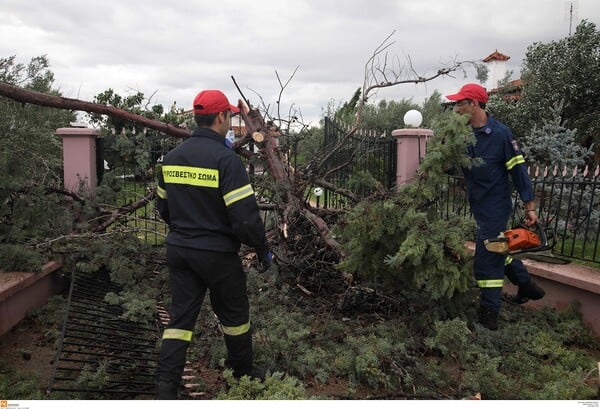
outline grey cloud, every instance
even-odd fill
[[[353,2],[330,0],[263,1],[238,0],[225,4],[207,0],[185,1],[130,0],[126,1],[56,0],[44,3],[32,0],[3,0],[0,4],[0,33],[11,40],[0,43],[0,57],[16,54],[22,62],[38,55],[48,54],[59,88],[70,95],[89,100],[109,87],[123,93],[135,89],[154,96],[156,102],[169,106],[175,99],[181,107],[188,107],[196,92],[202,88],[222,88],[232,100],[239,96],[229,76],[234,75],[247,96],[256,101],[255,91],[269,104],[273,104],[279,90],[275,70],[285,79],[300,65],[299,69],[284,95],[286,104],[296,104],[309,117],[316,121],[327,103],[347,100],[363,81],[365,64],[376,48],[394,30],[393,44],[387,49],[389,60],[408,68],[408,57],[419,74],[433,74],[438,68],[455,60],[479,60],[496,49],[512,57],[507,66],[518,75],[527,47],[534,42],[556,40],[564,37],[568,31],[563,0],[462,0],[458,2],[443,0],[376,0]],[[466,80],[460,72],[453,78],[438,79],[427,85],[399,87],[379,93],[378,98],[412,98],[418,103],[436,89],[444,93],[454,92],[465,80],[474,81],[472,71]],[[599,25],[600,1],[580,0],[578,19],[586,18]]]

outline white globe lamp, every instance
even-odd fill
[[[417,128],[421,125],[423,118],[421,113],[417,110],[412,109],[406,112],[403,119],[406,127],[410,127]]]
[[[313,192],[316,197],[316,206],[318,209],[319,205],[320,198],[323,194],[323,190],[321,187],[317,187],[315,188],[314,188]]]

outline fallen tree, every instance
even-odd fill
[[[310,164],[311,172],[293,168],[278,146],[278,139],[282,133],[280,127],[274,125],[275,121],[268,119],[243,96],[239,103],[247,134],[233,146],[244,157],[254,157],[254,153],[244,148],[251,140],[258,148],[260,157],[266,166],[268,177],[272,179],[279,192],[280,201],[270,204],[275,207],[279,216],[278,230],[284,242],[291,237],[290,230],[306,223],[313,227],[322,244],[314,243],[311,247],[315,252],[320,252],[320,246],[324,245],[328,253],[327,259],[335,263],[347,256],[344,248],[331,233],[331,224],[326,221],[326,211],[313,206],[306,198],[306,191],[313,186],[320,186],[345,196],[353,206],[359,200],[354,193],[344,188],[334,186],[323,177],[325,165],[332,154],[343,147],[347,139],[360,129],[363,109],[374,93],[380,89],[409,83],[414,84],[425,83],[449,74],[463,67],[465,62],[455,63],[428,76],[418,75],[410,64],[407,70],[398,67],[390,66],[387,51],[392,44],[390,35],[375,51],[366,64],[361,96],[356,107],[355,122],[346,133],[322,158],[316,159]],[[0,95],[22,103],[105,115],[133,123],[137,126],[146,127],[177,137],[188,137],[191,131],[173,124],[157,121],[110,106],[26,90],[7,83],[0,83]],[[110,213],[108,220],[98,225],[96,229],[105,230],[109,224],[128,212],[126,207]],[[136,208],[141,203],[146,203],[153,199],[152,194],[135,203]],[[289,82],[284,83],[280,81],[281,88],[280,97]],[[287,259],[288,255],[281,253],[279,259]],[[304,238],[314,236],[303,231]],[[339,167],[352,165],[350,160]]]

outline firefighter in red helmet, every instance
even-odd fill
[[[540,299],[546,294],[531,278],[527,270],[521,261],[505,255],[488,251],[483,243],[487,239],[496,238],[500,233],[505,232],[512,207],[512,189],[514,184],[525,207],[525,224],[531,226],[537,223],[538,217],[535,207],[534,194],[523,155],[510,129],[485,111],[488,95],[486,89],[477,84],[465,84],[458,93],[446,96],[449,100],[454,101],[454,111],[460,114],[468,116],[476,141],[475,145],[469,147],[469,156],[482,159],[482,163],[463,170],[471,209],[477,224],[476,245],[474,260],[474,274],[480,291],[479,322],[488,329],[494,330],[498,328],[498,319],[503,282],[505,274],[512,283],[518,286],[518,291],[514,298],[517,303]]]
[[[190,137],[164,156],[158,177],[157,206],[159,213],[169,226],[167,240],[167,260],[171,290],[170,320],[163,333],[157,370],[156,399],[176,399],[193,330],[205,296],[208,289],[213,311],[219,319],[227,349],[226,365],[232,369],[235,377],[247,376],[263,377],[262,371],[254,366],[249,307],[246,284],[246,277],[238,252],[242,243],[255,248],[263,269],[269,268],[272,258],[265,239],[265,231],[253,189],[243,163],[227,142],[225,137],[230,127],[230,117],[239,111],[238,107],[231,105],[224,94],[217,90],[201,91],[195,98],[193,109],[197,126]]]

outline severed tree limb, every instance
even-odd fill
[[[257,109],[251,109],[240,99],[241,114],[245,122],[248,133],[252,134],[255,141],[260,140],[257,145],[267,161],[273,178],[283,186],[287,187],[283,195],[285,201],[280,206],[282,210],[283,218],[280,227],[284,237],[287,237],[288,226],[294,214],[301,214],[315,226],[324,244],[343,257],[343,252],[340,245],[332,236],[328,224],[319,216],[307,208],[307,204],[295,193],[296,181],[295,172],[287,163],[277,146],[277,137],[280,131],[275,127],[266,125],[262,116]]]
[[[156,192],[155,188],[149,188],[147,194],[143,197],[136,201],[127,205],[122,206],[118,208],[109,210],[101,207],[96,210],[109,217],[100,224],[96,226],[92,229],[93,234],[103,232],[111,225],[121,217],[132,213],[148,204],[155,198]],[[50,193],[57,193],[68,197],[72,200],[81,203],[85,203],[86,199],[82,196],[74,192],[62,189],[54,188],[47,188],[46,191]]]
[[[74,99],[61,97],[28,90],[6,83],[0,81],[0,95],[22,103],[30,103],[36,105],[54,108],[91,112],[109,116],[137,123],[146,127],[160,131],[173,136],[185,138],[191,135],[190,130],[173,125],[154,120],[110,106]]]
[[[143,197],[135,202],[125,206],[122,206],[112,211],[109,216],[107,220],[106,220],[91,231],[96,232],[102,232],[122,216],[132,213],[136,210],[145,206],[152,201],[155,197],[156,193],[156,189],[155,188],[151,189],[148,189],[148,193]]]
[[[346,197],[350,199],[354,202],[358,202],[359,198],[351,191],[347,189],[340,188],[322,179],[318,179],[314,181],[315,185],[322,187],[334,193],[339,194]]]

